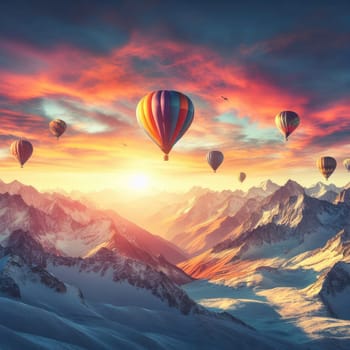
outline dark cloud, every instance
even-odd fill
[[[309,98],[309,102],[306,107],[310,110],[319,110],[325,108],[333,101],[349,97],[350,79],[349,61],[350,53],[350,26],[342,31],[334,28],[325,28],[310,28],[306,31],[293,32],[283,35],[279,35],[267,42],[255,45],[249,54],[245,55],[245,63],[248,71],[253,78],[255,70],[266,79],[283,90],[298,95],[303,94]]]
[[[98,52],[105,52],[126,42],[135,31],[156,38],[165,38],[212,47],[224,53],[233,54],[240,45],[249,45],[281,33],[287,32],[296,26],[304,27],[305,23],[325,27],[346,24],[343,10],[349,9],[345,1],[337,1],[337,7],[326,1],[268,1],[250,0],[239,2],[222,0],[216,1],[196,1],[148,0],[144,1],[130,0],[118,1],[114,0],[76,1],[13,0],[11,1],[2,1],[0,5],[0,37],[7,39],[16,39],[46,48],[62,43],[67,43]],[[328,14],[327,23],[322,16],[322,12]],[[334,16],[341,16],[340,20],[333,19]]]
[[[325,149],[338,146],[340,147],[344,145],[349,144],[350,134],[350,115],[347,120],[339,121],[339,124],[335,130],[335,123],[330,122],[326,122],[320,123],[318,125],[320,132],[319,134],[315,133],[314,135],[309,135],[308,142],[307,140],[307,145],[312,147]]]
[[[116,25],[111,25],[105,17],[108,15],[108,2],[100,1],[91,2],[78,0],[74,1],[49,1],[35,0],[31,1],[19,0],[3,1],[0,4],[0,38],[4,40],[13,40],[33,45],[44,49],[56,47],[57,45],[68,44],[97,53],[105,53],[109,51],[113,48],[121,45],[128,41],[128,33]],[[116,8],[113,10],[118,11],[118,2],[114,2]]]

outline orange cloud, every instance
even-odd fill
[[[337,155],[347,149],[343,139],[331,137],[344,129],[350,130],[347,114],[348,106],[347,101],[336,102],[325,109],[313,112],[308,107],[310,97],[300,94],[293,94],[275,85],[269,77],[235,60],[229,61],[218,54],[204,47],[169,41],[154,41],[135,34],[129,43],[105,56],[95,55],[82,50],[62,45],[50,51],[39,51],[20,44],[8,44],[7,48],[10,53],[34,63],[32,72],[1,71],[0,89],[3,96],[0,131],[2,135],[25,136],[34,141],[36,148],[32,161],[32,167],[46,167],[60,171],[90,171],[96,169],[107,171],[123,168],[137,168],[140,159],[140,167],[154,167],[169,176],[162,162],[158,163],[161,153],[136,124],[135,106],[144,93],[154,89],[178,89],[189,95],[195,103],[195,119],[189,131],[174,149],[169,167],[179,174],[205,173],[208,169],[204,155],[208,149],[219,147],[225,150],[225,171],[237,172],[239,168],[247,169],[250,173],[269,174],[273,168],[280,174],[287,173],[291,166],[302,169],[313,164],[312,152],[322,152],[324,145],[337,146]],[[258,130],[274,129],[274,115],[284,109],[295,109],[302,118],[301,124],[287,145],[279,141],[277,130],[274,139],[259,142],[259,130],[254,135],[245,135],[248,127],[239,122],[246,117]],[[67,118],[72,121],[66,133],[58,143],[53,140],[47,129],[48,120],[55,117]],[[232,114],[232,120],[221,121],[217,117],[225,113]],[[28,101],[35,101],[35,111],[26,111]],[[12,158],[7,158],[6,165],[12,164]],[[228,97],[227,101],[220,99],[222,95]],[[327,142],[319,142],[323,137]]]

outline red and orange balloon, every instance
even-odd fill
[[[281,132],[285,137],[286,142],[287,141],[290,134],[298,127],[300,123],[300,119],[297,113],[296,113],[292,111],[283,111],[276,115],[275,120],[276,125]]]
[[[26,162],[31,156],[33,152],[33,148],[32,144],[28,141],[26,140],[20,139],[16,141],[15,141],[11,144],[10,151],[11,149],[11,154],[17,159],[23,169],[23,166]]]
[[[66,130],[67,126],[65,122],[63,120],[59,119],[54,119],[56,120],[52,120],[49,124],[49,129],[52,134],[58,139]]]

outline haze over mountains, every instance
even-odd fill
[[[65,349],[107,349],[118,346],[123,349],[149,348],[160,349],[230,349],[235,346],[245,349],[348,349],[350,345],[350,316],[349,312],[350,288],[350,188],[319,183],[307,189],[291,180],[281,186],[268,181],[247,191],[226,191],[218,192],[196,187],[187,193],[157,197],[152,195],[153,207],[143,212],[142,220],[152,223],[163,238],[152,234],[121,216],[112,209],[98,209],[98,201],[93,205],[93,194],[88,194],[80,201],[58,193],[41,193],[16,181],[9,184],[0,182],[0,301],[2,309],[0,331],[10,349],[18,347],[52,349],[55,345]],[[42,323],[32,324],[22,315],[34,314]],[[147,202],[139,201],[138,206],[147,208]]]

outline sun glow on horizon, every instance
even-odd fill
[[[129,188],[135,191],[142,192],[147,190],[148,189],[149,189],[150,182],[149,178],[146,174],[140,173],[134,173],[136,174],[131,174],[128,178],[127,184]]]

